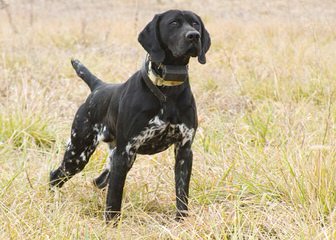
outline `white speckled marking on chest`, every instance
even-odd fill
[[[159,117],[160,116],[156,116],[149,121],[147,126],[140,133],[140,134],[134,137],[130,140],[126,146],[125,151],[126,153],[131,155],[135,153],[142,145],[154,138],[160,136],[163,132],[168,131],[165,136],[175,136],[182,139],[181,146],[185,145],[185,144],[193,139],[194,134],[195,130],[193,128],[189,128],[184,124],[171,124],[167,122],[162,121]]]

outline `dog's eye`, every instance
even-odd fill
[[[198,27],[199,25],[199,23],[197,22],[193,22],[192,25],[194,27]]]
[[[173,21],[169,23],[171,26],[177,26],[178,24],[178,22],[177,21]]]

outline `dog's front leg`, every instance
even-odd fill
[[[122,199],[124,185],[127,174],[131,167],[135,159],[135,153],[132,156],[125,152],[120,153],[117,149],[113,152],[113,156],[110,157],[111,165],[109,180],[108,192],[107,193],[106,206],[105,219],[108,224],[113,218],[118,218],[120,215]]]
[[[189,185],[192,167],[193,153],[192,155],[191,144],[188,143],[183,146],[182,147],[180,143],[175,145],[175,178],[176,200],[176,205],[177,209],[176,220],[179,220],[186,216],[187,216],[188,207]]]

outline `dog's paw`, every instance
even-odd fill
[[[108,183],[109,177],[110,172],[106,169],[98,176],[98,177],[93,180],[93,183],[97,188],[102,189],[106,187]]]
[[[178,211],[176,214],[175,221],[180,222],[184,221],[184,219],[188,216],[188,212],[184,210],[185,211]]]
[[[52,171],[50,172],[49,179],[49,188],[52,192],[54,188],[61,188],[65,182],[66,180],[66,179],[62,174],[62,172],[58,169],[54,171]]]
[[[105,211],[104,216],[105,222],[106,224],[110,224],[114,227],[116,227],[120,221],[121,219],[121,214],[118,210],[118,212],[114,211]]]

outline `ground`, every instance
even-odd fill
[[[204,0],[86,1],[11,0],[7,7],[0,1],[0,210],[0,239],[336,239],[336,107],[335,103],[336,75],[336,2],[331,0],[281,1]],[[191,83],[198,107],[199,127],[193,147],[194,159],[190,193],[190,216],[183,222],[175,222],[174,163],[172,148],[158,155],[138,157],[128,176],[124,194],[122,220],[116,228],[105,224],[103,217],[106,191],[95,189],[91,182],[103,168],[108,149],[102,145],[96,152],[83,172],[71,179],[61,190],[54,193],[49,191],[48,180],[50,170],[55,168],[61,161],[66,142],[70,135],[71,122],[76,110],[89,93],[88,87],[75,74],[69,61],[73,57],[78,58],[98,76],[108,82],[115,83],[123,82],[141,66],[146,54],[137,41],[137,35],[154,14],[172,8],[193,10],[201,16],[212,38],[212,45],[207,57],[207,65],[200,65],[195,58],[190,65]]]

